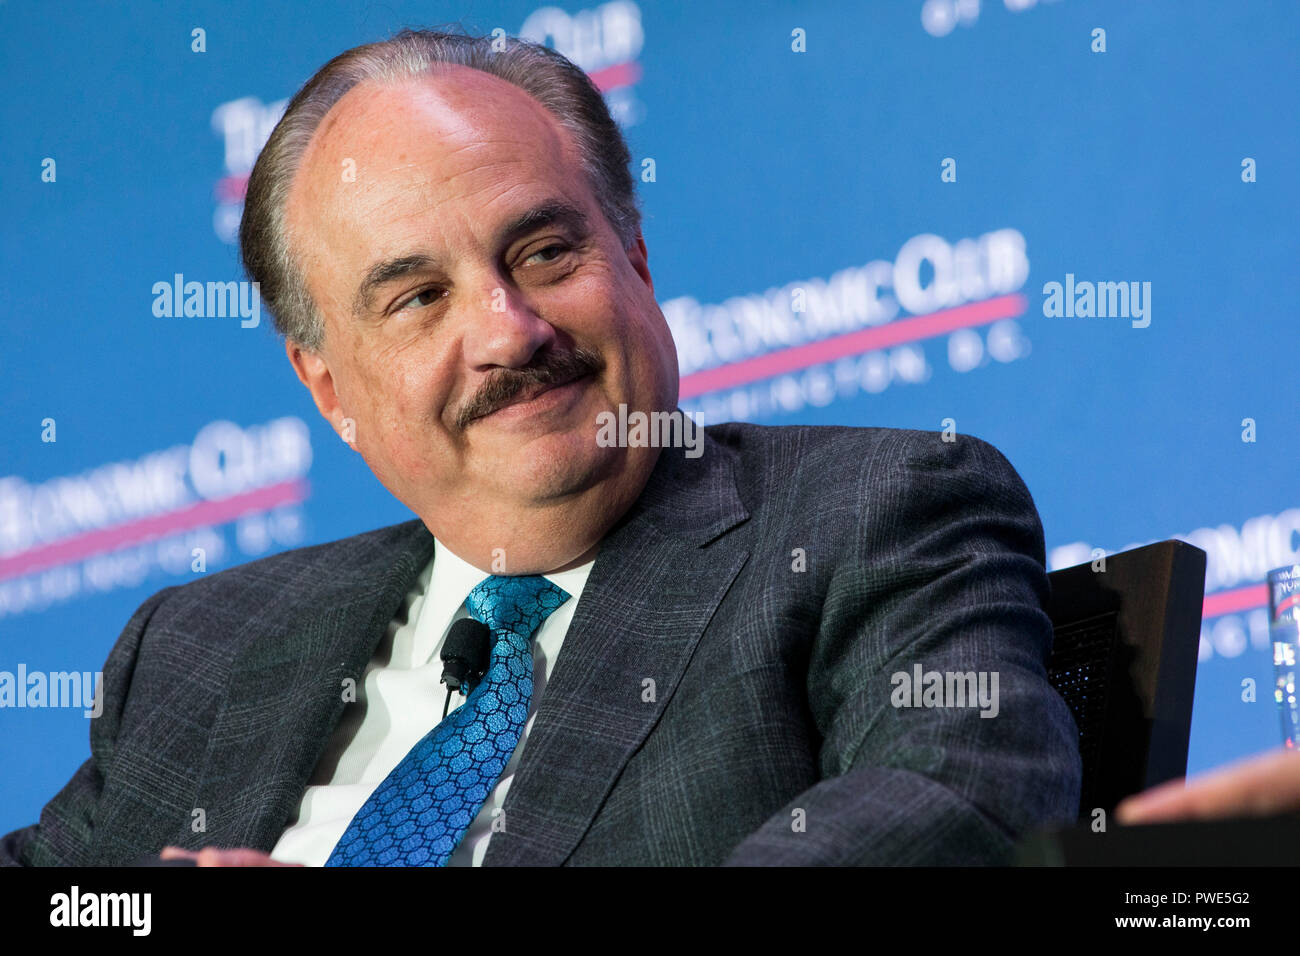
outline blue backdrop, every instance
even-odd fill
[[[269,318],[159,316],[160,287],[241,280],[233,238],[248,170],[287,98],[331,55],[409,25],[459,24],[544,39],[580,64],[604,90],[632,145],[657,293],[680,346],[684,405],[708,423],[729,420],[951,428],[994,442],[1020,471],[1040,507],[1052,569],[1155,540],[1179,536],[1208,551],[1209,564],[1190,758],[1193,771],[1279,743],[1262,576],[1300,558],[1300,392],[1295,375],[1300,133],[1295,104],[1300,8],[1294,1],[1218,3],[1183,0],[826,0],[818,3],[496,2],[65,4],[10,3],[0,5],[4,281],[0,286],[0,673],[96,672],[132,610],[153,591],[288,547],[338,538],[411,517],[315,412],[271,332]],[[67,680],[44,706],[0,708],[0,832],[28,823],[89,754],[85,712]],[[1054,314],[1050,282],[1077,306],[1091,283],[1107,315]]]

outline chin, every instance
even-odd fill
[[[605,448],[597,446],[591,434],[549,435],[530,442],[502,470],[509,475],[514,490],[533,500],[553,499],[583,491],[610,474],[626,450],[615,447]]]

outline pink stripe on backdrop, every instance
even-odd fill
[[[137,520],[124,524],[81,534],[34,548],[0,560],[0,581],[70,563],[126,546],[141,543],[181,531],[228,522],[249,513],[301,502],[307,498],[308,484],[304,479],[294,479],[221,499],[202,501],[178,510]]]
[[[238,203],[244,201],[246,194],[249,175],[243,175],[236,176],[231,175],[218,180],[215,189],[216,198],[220,201],[230,203]]]
[[[1209,618],[1244,610],[1268,606],[1267,585],[1260,583],[1204,597],[1202,618]]]
[[[793,347],[685,376],[681,381],[679,399],[686,399],[707,393],[743,385],[873,350],[925,339],[953,331],[1023,314],[1027,306],[1026,296],[1016,293],[940,311]]]
[[[639,63],[635,61],[630,61],[625,63],[614,65],[589,74],[589,78],[602,93],[615,89],[631,85],[639,81],[642,75],[642,71]]]

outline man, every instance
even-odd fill
[[[420,520],[251,563],[154,596],[131,619],[104,669],[104,714],[92,728],[92,757],[31,827],[7,837],[0,852],[20,863],[123,863],[165,850],[216,864],[648,864],[985,863],[1002,861],[1023,830],[1075,817],[1080,788],[1076,727],[1043,673],[1051,642],[1042,530],[1030,494],[1006,459],[978,438],[888,429],[713,426],[695,448],[601,440],[609,417],[676,413],[676,349],[654,296],[625,144],[590,81],[556,53],[524,43],[407,32],[332,60],[293,100],[252,173],[241,239],[245,262],[285,335],[287,356],[322,414]],[[437,681],[449,631],[468,615],[490,632],[491,662],[445,720]],[[918,679],[932,672],[950,677],[935,696]]]

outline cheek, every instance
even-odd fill
[[[380,471],[413,474],[423,469],[427,460],[448,440],[439,416],[448,398],[444,375],[440,376],[432,361],[409,350],[405,352],[391,352],[355,370],[354,387],[343,405],[357,421],[357,450]]]
[[[671,382],[677,378],[677,351],[671,332],[650,291],[643,285],[627,292],[621,311],[625,330],[622,336],[627,342],[628,358],[647,388],[653,382],[656,388],[671,390]]]
[[[564,318],[566,326],[580,343],[597,346],[607,361],[609,401],[645,406],[675,403],[677,375],[676,347],[653,295],[629,265],[627,277],[609,269],[593,274],[584,282],[574,284],[562,303],[557,303],[553,315]]]
[[[607,356],[623,355],[629,363],[640,364],[645,348],[655,345],[654,336],[643,317],[645,306],[635,287],[630,286],[626,277],[607,266],[591,269],[587,275],[569,285],[562,296],[553,301],[550,311],[558,326],[571,329],[578,339],[599,343]],[[631,279],[639,282],[634,273],[630,273]]]

